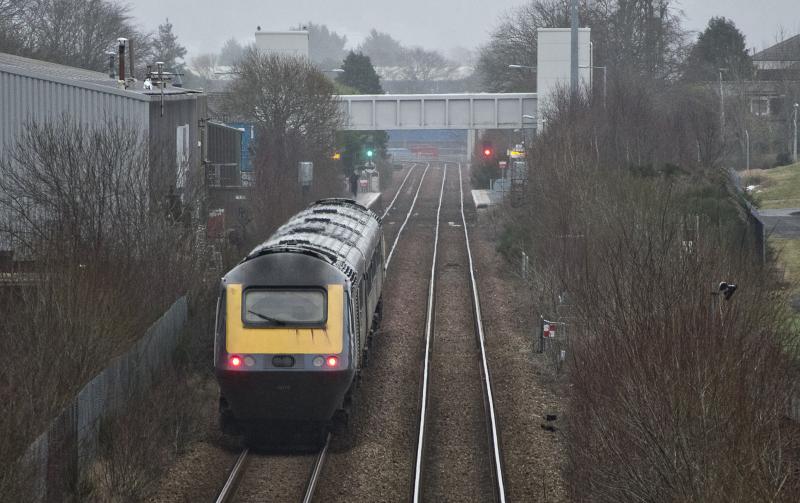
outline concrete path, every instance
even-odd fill
[[[758,211],[759,218],[765,224],[765,231],[768,236],[795,239],[800,239],[800,208],[786,208],[782,209],[763,209]]]

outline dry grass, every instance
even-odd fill
[[[779,260],[784,266],[785,280],[793,285],[800,285],[800,240],[796,239],[790,239],[775,237],[769,238],[769,244],[777,254]],[[793,288],[796,292],[797,287]]]

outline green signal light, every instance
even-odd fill
[[[368,156],[366,157],[372,158],[373,156],[373,150],[367,150],[366,155]]]

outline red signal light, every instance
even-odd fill
[[[326,358],[326,365],[329,367],[333,368],[337,366],[338,364],[338,358],[334,356],[330,356]]]
[[[492,155],[492,150],[488,148],[483,149],[483,153],[484,157],[491,157]]]
[[[233,356],[230,358],[230,362],[231,366],[236,367],[240,367],[242,364],[242,358],[238,356]]]

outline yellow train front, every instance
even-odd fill
[[[225,433],[245,433],[249,438],[274,436],[283,441],[292,431],[321,440],[335,420],[347,418],[350,399],[360,370],[365,361],[368,339],[377,320],[384,274],[384,244],[380,220],[374,212],[348,199],[328,199],[316,202],[292,218],[223,277],[217,307],[215,338],[215,369],[220,388],[220,424]]]

